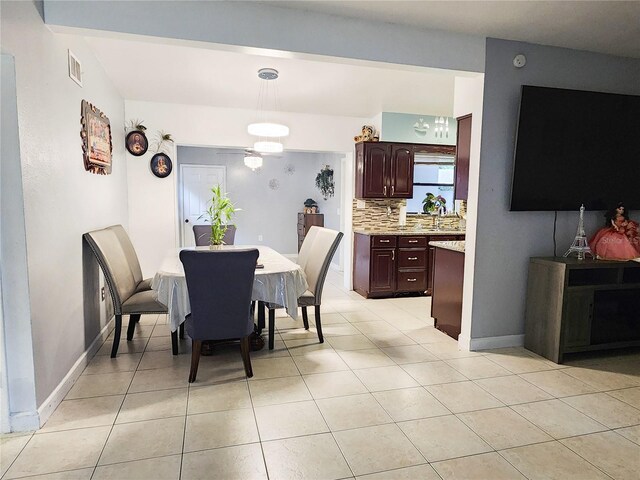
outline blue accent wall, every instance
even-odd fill
[[[457,125],[455,118],[451,117],[442,117],[448,121],[448,135],[445,125],[441,136],[439,128],[442,124],[436,124],[435,120],[441,116],[408,114],[404,113],[383,112],[382,117],[380,139],[382,141],[416,143],[450,145],[455,145],[456,141]],[[419,128],[423,124],[427,124],[430,128]],[[436,126],[439,132],[436,135]]]

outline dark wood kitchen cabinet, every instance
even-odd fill
[[[432,295],[433,291],[434,279],[433,275],[435,262],[435,251],[436,247],[430,245],[428,248],[428,268],[429,274],[427,278],[427,286],[426,291],[427,295]],[[442,236],[435,237],[435,236],[429,239],[431,241],[456,241],[465,239],[465,235],[440,235]]]
[[[433,268],[434,285],[431,304],[431,315],[434,319],[436,328],[457,340],[461,332],[462,303],[463,297],[464,267],[465,256],[464,252],[454,251],[436,246]]]
[[[456,144],[455,177],[455,199],[460,200],[467,200],[468,194],[469,173],[471,140],[472,115],[470,114],[457,118],[457,140]]]
[[[447,236],[422,234],[410,235],[371,235],[356,233],[354,237],[354,262],[353,285],[355,291],[367,298],[388,297],[398,293],[424,293],[431,294],[431,269],[432,261],[428,244],[429,240],[435,240],[450,239],[455,240],[464,239],[464,235]]]
[[[399,144],[384,142],[362,142],[356,144],[356,198],[411,198],[413,194],[413,177],[414,157],[412,144]]]

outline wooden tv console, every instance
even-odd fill
[[[535,257],[530,259],[525,318],[525,347],[530,350],[557,363],[562,363],[564,354],[622,347],[640,346],[640,263],[630,261],[623,262],[556,257]]]

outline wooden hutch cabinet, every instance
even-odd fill
[[[308,214],[302,213],[298,213],[298,222],[297,226],[298,240],[298,251],[299,251],[306,235],[308,231],[312,226],[324,227],[324,214],[314,213]]]

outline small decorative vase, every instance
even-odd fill
[[[223,246],[222,244],[213,245],[215,244],[210,244],[209,247],[210,250],[220,250],[224,247]]]

